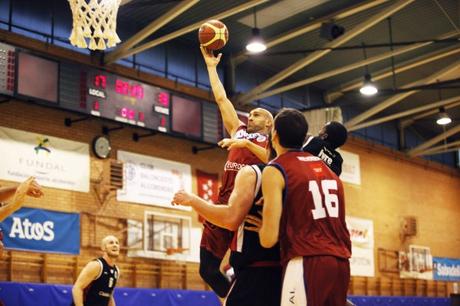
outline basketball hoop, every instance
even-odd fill
[[[182,254],[183,252],[188,250],[188,248],[167,248],[166,251],[166,255],[170,256],[171,255],[178,254]]]
[[[69,39],[72,45],[81,48],[88,48],[91,50],[103,50],[108,47],[112,47],[121,41],[116,32],[116,19],[118,10],[121,0],[68,0],[72,11],[73,21],[73,28]],[[89,38],[89,48],[87,44],[86,38]]]

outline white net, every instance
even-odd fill
[[[103,50],[108,47],[112,47],[121,41],[116,32],[116,20],[118,10],[121,0],[68,0],[72,11],[73,21],[73,29],[69,38],[72,45],[81,48],[88,48],[92,50]],[[87,43],[87,38],[89,41],[89,46]]]

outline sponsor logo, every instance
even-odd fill
[[[14,238],[18,237],[20,239],[32,240],[41,241],[39,240],[48,241],[53,241],[55,236],[53,229],[54,227],[54,222],[50,221],[46,221],[42,223],[34,223],[30,222],[28,218],[21,220],[21,218],[13,217],[13,223],[9,235],[10,238]]]
[[[263,142],[267,140],[267,136],[259,133],[247,133],[247,131],[245,130],[240,130],[238,131],[237,131],[234,137],[236,139],[247,139],[249,140],[256,139],[257,142]]]
[[[449,265],[440,263],[436,263],[438,264],[435,264],[435,270],[437,274],[437,275],[445,277],[460,277],[460,265]]]
[[[308,162],[318,161],[321,160],[319,157],[313,156],[297,156],[297,159],[301,161]]]
[[[242,164],[234,162],[227,161],[224,167],[224,171],[238,171],[243,168],[247,164]]]
[[[324,152],[323,149],[319,152],[318,157],[320,157],[326,164],[331,165],[333,160],[332,159],[331,157],[327,155],[328,154]]]
[[[47,138],[42,139],[41,137],[37,137],[37,146],[34,147],[36,154],[39,154],[40,151],[44,151],[48,153],[51,153],[51,151],[48,147],[50,143],[49,144],[49,139]]]

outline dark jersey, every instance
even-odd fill
[[[303,151],[311,153],[313,155],[320,157],[331,169],[336,175],[340,176],[342,170],[342,166],[343,160],[341,155],[334,149],[329,146],[328,143],[319,137],[310,136],[302,148]]]
[[[256,266],[260,264],[262,266],[276,266],[280,262],[279,245],[277,244],[271,248],[265,248],[261,246],[258,233],[253,231],[245,230],[244,225],[250,225],[243,222],[235,233],[231,246],[230,265],[238,270],[248,266]],[[263,169],[266,165],[251,165],[256,174],[256,184],[254,194],[254,201],[248,214],[260,218],[263,206],[259,203],[257,203],[262,197],[261,182]]]
[[[345,223],[345,207],[343,187],[340,179],[323,163],[321,159],[306,152],[296,151],[288,151],[270,162],[268,166],[276,166],[283,174],[285,182],[283,209],[281,218],[279,239],[281,250],[281,259],[284,265],[291,259],[298,256],[334,256],[348,259],[351,255],[351,245],[350,236]]]
[[[106,306],[109,304],[110,298],[115,287],[119,276],[119,271],[117,265],[111,266],[106,262],[104,258],[100,257],[101,258],[94,259],[99,262],[101,266],[101,271],[99,276],[84,289],[83,298],[84,306]]]
[[[224,169],[224,173],[222,179],[222,185],[219,191],[218,203],[225,204],[227,203],[234,186],[234,182],[238,171],[242,168],[247,165],[257,164],[262,162],[260,159],[246,148],[239,148],[230,150]],[[256,144],[262,147],[266,146],[268,139],[266,135],[258,133],[248,133],[246,125],[241,125],[233,137],[235,139],[247,139]]]

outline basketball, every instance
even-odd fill
[[[218,20],[209,20],[200,26],[198,35],[200,44],[209,50],[216,50],[220,49],[224,47],[228,40],[228,32],[227,28],[224,23]]]

